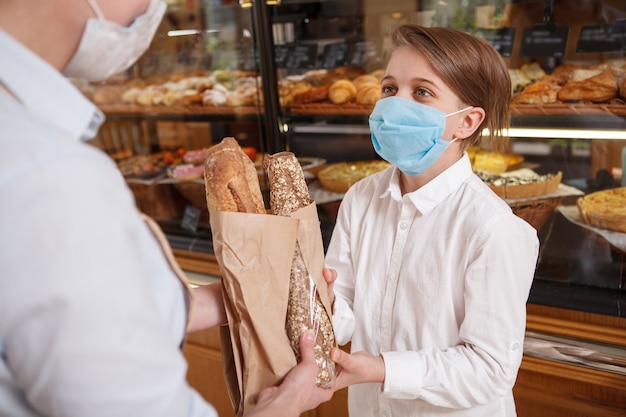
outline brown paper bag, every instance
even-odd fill
[[[298,241],[308,271],[313,278],[327,313],[331,316],[326,285],[322,273],[324,262],[324,250],[316,207],[314,203],[293,213],[291,217],[257,214],[211,211],[210,220],[215,254],[221,270],[224,301],[229,324],[230,343],[232,350],[223,352],[225,364],[232,363],[232,367],[224,370],[233,406],[238,416],[251,409],[256,402],[258,394],[262,389],[277,384],[296,363],[296,358],[286,334],[285,326],[289,289],[289,281],[295,246]],[[228,349],[228,341],[222,341],[223,348]]]

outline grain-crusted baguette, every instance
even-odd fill
[[[312,203],[301,166],[293,153],[289,152],[281,152],[265,157],[263,163],[266,170],[270,188],[270,207],[275,215],[288,216],[295,211]]]
[[[319,370],[316,383],[322,387],[330,387],[335,381],[335,365],[330,356],[331,349],[336,345],[332,323],[316,289],[315,284],[307,269],[298,243],[296,243],[290,276],[288,304],[285,326],[290,343],[298,361],[300,361],[299,342],[301,335],[310,328],[316,331],[315,355]],[[270,209],[277,215],[288,216],[293,212],[312,203],[301,166],[292,152],[281,152],[276,154],[267,156],[264,160],[264,166],[267,173],[270,191]]]
[[[254,164],[241,148],[235,138],[225,137],[220,143],[213,146],[207,151],[205,162],[205,181],[207,204],[209,210],[232,212],[257,213],[262,214],[266,212],[258,178]]]

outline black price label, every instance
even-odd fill
[[[241,61],[239,67],[244,70],[251,71],[256,71],[259,67],[259,57],[256,53],[254,49],[249,49],[248,51],[241,54]]]
[[[287,59],[289,55],[289,49],[287,46],[281,45],[277,45],[279,46],[275,46],[274,53],[275,51],[275,63],[277,67],[279,67],[284,68],[287,61]]]
[[[370,58],[375,58],[378,54],[376,44],[372,42],[365,41],[361,41],[350,44],[347,55],[346,64],[348,65],[359,66],[363,67],[367,64]]]
[[[481,29],[477,31],[476,35],[484,39],[488,42],[504,57],[510,57],[512,54],[513,46],[515,38],[515,28],[501,28],[497,29]]]
[[[336,43],[325,45],[322,57],[322,68],[326,69],[330,69],[346,65],[347,54],[348,50],[348,44],[344,42]]]
[[[198,228],[201,216],[201,210],[198,208],[193,206],[187,205],[185,208],[182,219],[180,224],[181,228],[194,232],[198,231]]]
[[[522,37],[522,41],[520,55],[528,57],[563,57],[565,54],[569,33],[569,27],[565,26],[560,26],[553,24],[541,24],[530,27],[524,28]]]
[[[316,67],[317,55],[317,44],[302,44],[300,45],[293,45],[288,48],[287,55],[285,59],[283,67],[290,69],[308,69]]]
[[[619,20],[613,23],[604,25],[591,25],[582,27],[579,37],[576,50],[577,53],[590,53],[613,52],[626,51],[626,20]]]

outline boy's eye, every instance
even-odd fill
[[[417,96],[429,96],[431,95],[429,91],[423,88],[417,88],[416,90],[415,88],[414,94]]]
[[[391,94],[394,94],[396,90],[395,87],[388,85],[383,85],[381,91],[383,92],[381,93],[387,95]]]

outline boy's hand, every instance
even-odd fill
[[[334,283],[337,278],[337,274],[336,270],[328,268],[324,268],[322,272],[327,285],[329,300],[332,308],[334,304],[335,297],[334,292]]]
[[[363,351],[355,352],[351,354],[345,352],[338,348],[334,348],[331,352],[331,357],[340,369],[335,383],[333,386],[333,390],[337,391],[350,385],[364,383],[383,383],[385,378],[385,366],[382,356],[375,356]]]

